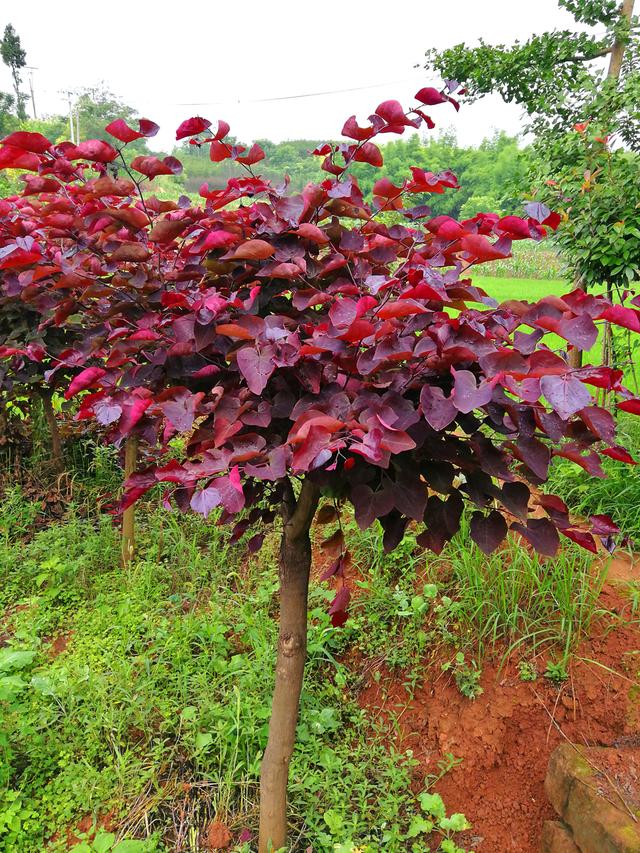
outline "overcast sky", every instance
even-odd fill
[[[198,114],[230,121],[232,132],[242,140],[336,137],[345,118],[354,113],[363,121],[380,101],[394,97],[408,106],[418,88],[435,82],[420,69],[426,48],[443,48],[462,41],[474,45],[480,37],[488,41],[510,43],[542,30],[571,26],[573,19],[552,0],[529,3],[522,0],[375,0],[326,4],[298,0],[223,2],[196,0],[185,2],[134,0],[116,5],[52,3],[44,0],[26,0],[0,13],[0,27],[11,21],[20,36],[33,72],[38,114],[66,111],[63,91],[103,83],[126,102],[162,126],[157,147],[171,147],[174,129],[183,118]],[[455,113],[449,104],[431,110],[439,128],[453,125],[462,144],[476,144],[498,127],[517,134],[523,127],[519,109],[492,97]],[[10,73],[0,65],[0,90],[11,91]],[[333,94],[263,102],[267,99],[329,91]],[[23,88],[28,90],[26,73]]]

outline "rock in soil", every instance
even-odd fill
[[[543,828],[541,848],[541,853],[581,853],[573,840],[571,832],[567,825],[559,821],[546,821]]]
[[[614,748],[588,748],[564,742],[551,755],[544,787],[552,804],[568,828],[575,847],[582,853],[640,853],[640,792],[637,785],[640,768],[640,750],[636,747]],[[561,853],[565,847],[542,847],[550,853]]]

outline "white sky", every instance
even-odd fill
[[[394,97],[409,107],[418,88],[438,82],[412,66],[423,64],[424,51],[430,47],[443,48],[462,41],[474,45],[480,36],[490,42],[510,43],[545,29],[571,27],[573,18],[552,0],[448,0],[373,0],[327,4],[290,0],[276,2],[200,0],[178,3],[165,0],[134,0],[114,5],[53,3],[48,0],[26,0],[0,12],[0,29],[11,21],[21,38],[28,64],[36,67],[34,82],[38,114],[67,111],[63,90],[105,83],[109,89],[163,128],[152,144],[158,147],[171,148],[175,129],[182,119],[199,113],[213,121],[222,117],[231,124],[231,132],[242,140],[337,137],[344,119],[354,113],[363,121],[380,101]],[[451,105],[440,105],[430,110],[438,128],[453,126],[462,144],[476,144],[498,127],[517,134],[523,127],[519,109],[493,96],[455,113]],[[256,104],[261,99],[358,87],[374,87],[345,93]],[[11,91],[10,70],[0,64],[0,90]],[[22,89],[29,92],[26,72]]]

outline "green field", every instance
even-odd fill
[[[484,290],[499,302],[515,299],[534,302],[548,295],[562,295],[571,291],[571,284],[565,280],[557,279],[546,280],[527,278],[512,278],[473,276],[473,283]],[[589,351],[584,353],[584,364],[601,364],[602,350],[602,345],[600,337],[595,344]],[[546,345],[553,349],[565,349],[567,345],[565,340],[556,335],[549,334],[544,338]],[[633,379],[630,374],[626,381],[632,383]]]
[[[482,276],[473,276],[473,283],[482,288],[491,296],[500,302],[511,299],[520,299],[528,301],[535,301],[549,294],[559,295],[568,291],[568,285],[566,281],[554,279],[548,280],[525,278],[510,278]]]

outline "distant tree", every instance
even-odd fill
[[[17,120],[13,112],[14,108],[14,99],[12,95],[4,92],[0,92],[0,138],[4,137],[9,133],[16,128]],[[5,196],[12,194],[14,182],[11,176],[6,171],[0,171],[0,195]]]
[[[15,93],[15,106],[18,118],[22,120],[26,119],[25,101],[26,99],[24,95],[20,90],[21,80],[20,70],[26,66],[26,52],[21,46],[20,38],[11,24],[7,24],[5,28],[3,38],[0,42],[0,53],[3,63],[9,67],[11,71]]]
[[[129,105],[124,103],[118,96],[102,85],[81,90],[75,102],[75,110],[77,114],[81,141],[89,139],[97,139],[110,140],[110,135],[105,131],[105,127],[115,120],[122,119],[131,125],[136,123],[137,111]],[[134,140],[130,145],[130,151],[148,155],[149,149],[144,139]]]
[[[14,129],[17,121],[14,114],[15,102],[13,95],[4,92],[0,92],[0,135],[3,137]]]
[[[528,185],[526,179],[530,158],[530,148],[520,148],[517,138],[501,132],[487,138],[477,147],[459,146],[454,132],[444,131],[432,140],[414,133],[405,138],[382,145],[381,149],[386,173],[392,181],[401,182],[412,164],[437,173],[450,167],[461,179],[461,186],[456,192],[439,194],[426,201],[434,214],[459,216],[463,207],[470,211],[469,199],[473,197],[492,198],[496,201],[490,209],[516,213],[521,212],[521,198]],[[262,175],[277,182],[285,174],[290,182],[290,189],[300,191],[310,182],[321,182],[322,170],[307,154],[319,145],[317,140],[304,139],[288,140],[276,143],[266,139],[255,140],[266,154]],[[174,153],[185,165],[185,175],[181,179],[185,191],[196,194],[205,179],[213,189],[223,187],[228,179],[242,175],[241,165],[229,160],[213,164],[204,145],[183,144],[175,147]],[[365,199],[370,202],[373,197],[373,187],[377,177],[375,168],[365,163],[357,163],[352,167]],[[229,144],[237,144],[235,137]]]
[[[459,216],[461,220],[473,217],[480,211],[485,212],[491,211],[502,214],[503,212],[500,202],[495,196],[489,194],[485,195],[473,195],[468,198],[460,208]]]
[[[467,47],[464,42],[440,52],[434,49],[427,51],[428,65],[445,76],[462,82],[471,98],[479,98],[490,93],[498,93],[504,101],[522,106],[530,121],[530,128],[539,136],[546,131],[565,132],[577,122],[597,116],[601,123],[615,124],[626,144],[635,148],[640,142],[640,115],[638,111],[640,80],[637,20],[632,17],[635,0],[625,0],[619,8],[615,0],[559,0],[559,5],[572,13],[578,26],[605,27],[604,34],[568,30],[544,32],[523,43],[517,41],[511,46],[486,44],[481,40],[478,47]],[[610,55],[608,71],[593,61]]]
[[[637,18],[633,18],[634,0],[624,0],[620,6],[613,0],[559,0],[559,5],[570,12],[581,29],[546,32],[510,46],[481,44],[471,48],[462,43],[442,51],[427,51],[428,66],[446,77],[461,81],[472,99],[496,92],[506,101],[521,105],[529,119],[528,129],[536,134],[531,177],[538,200],[557,205],[559,200],[573,226],[560,239],[564,254],[573,269],[576,285],[606,284],[609,289],[636,276],[640,265],[640,241],[637,235],[637,217],[623,215],[628,206],[634,211],[640,199],[638,181],[629,180],[629,158],[611,153],[611,143],[617,143],[636,153],[640,152],[640,42]],[[598,235],[610,217],[602,217],[603,210],[593,194],[585,202],[584,195],[593,191],[598,180],[607,184],[599,198],[615,199],[616,247],[601,242]],[[570,183],[569,192],[559,199],[558,186]],[[584,31],[583,26],[604,28],[604,33]],[[609,56],[608,68],[596,61]],[[588,135],[576,139],[576,129],[583,134],[588,127]]]
[[[30,132],[38,132],[57,143],[67,140],[69,135],[69,125],[67,116],[59,115],[54,114],[43,118],[35,119],[29,119],[21,124],[21,128]]]

